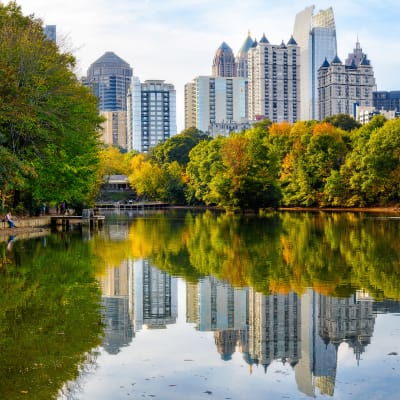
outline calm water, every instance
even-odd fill
[[[220,215],[210,213],[171,212],[150,215],[110,216],[104,229],[97,234],[86,232],[57,233],[29,240],[15,239],[0,245],[0,399],[114,400],[119,399],[302,399],[317,398],[348,399],[400,399],[400,218],[369,214],[282,213],[261,218]]]

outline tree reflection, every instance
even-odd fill
[[[100,309],[100,293],[98,285],[94,278],[92,259],[87,244],[81,241],[73,241],[67,236],[60,237],[52,236],[45,239],[46,243],[41,240],[15,242],[12,254],[8,253],[6,261],[0,270],[0,366],[0,392],[5,400],[19,399],[23,395],[33,399],[56,399],[59,391],[67,381],[75,379],[86,361],[95,361],[93,349],[100,344],[102,331]],[[4,244],[0,244],[1,254],[5,255]],[[45,249],[45,245],[51,247],[51,251]]]
[[[172,274],[182,276],[193,282],[201,276],[212,275],[237,287],[250,286],[262,293],[287,293],[292,290],[301,295],[307,287],[311,287],[321,294],[345,297],[350,295],[357,289],[366,290],[376,298],[400,298],[400,287],[399,283],[400,267],[399,259],[400,249],[399,237],[400,225],[397,219],[377,218],[370,214],[354,213],[300,213],[290,212],[275,214],[264,218],[221,214],[206,212],[198,215],[188,213],[185,218],[173,218],[166,216],[150,219],[137,219],[131,223],[128,241],[130,255],[135,258],[147,258],[154,264]]]

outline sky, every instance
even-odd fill
[[[112,51],[131,65],[134,74],[142,81],[149,79],[159,79],[174,84],[177,94],[177,118],[178,132],[184,129],[184,85],[198,75],[210,75],[212,62],[215,52],[224,40],[236,54],[250,31],[252,38],[260,39],[264,32],[270,43],[277,44],[288,41],[292,33],[296,14],[308,6],[315,5],[315,12],[332,6],[335,17],[339,58],[343,61],[353,49],[358,38],[361,46],[373,65],[378,90],[400,90],[400,16],[400,2],[396,0],[332,0],[328,1],[282,0],[278,1],[266,0],[16,0],[23,12],[41,19],[45,25],[57,25],[57,35],[64,49],[72,52],[77,60],[77,73],[79,77],[85,75],[89,66],[107,51]]]

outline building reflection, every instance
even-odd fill
[[[262,366],[266,374],[270,364],[274,361],[290,364],[293,369],[299,391],[311,397],[315,397],[317,389],[320,394],[333,396],[336,377],[338,347],[343,342],[353,349],[357,362],[370,342],[373,332],[376,315],[373,299],[365,293],[359,292],[348,298],[338,298],[318,294],[310,289],[300,296],[295,293],[263,295],[250,288],[236,289],[212,277],[208,277],[196,284],[188,283],[186,287],[187,322],[195,324],[196,329],[203,331],[213,331],[217,350],[224,360],[230,360],[234,352],[241,352],[245,361],[249,364],[251,370],[255,367]],[[393,308],[393,304],[382,304],[381,309]]]
[[[134,261],[126,260],[118,268],[110,267],[106,270],[106,275],[99,279],[102,290],[103,320],[105,327],[105,336],[103,342],[104,349],[111,354],[117,354],[122,347],[129,345],[136,332],[144,328],[151,329],[161,329],[176,322],[178,297],[177,288],[177,279],[172,277],[153,266],[146,260]]]
[[[400,312],[399,302],[375,302],[367,293],[359,291],[347,298],[339,298],[317,293],[310,288],[300,295],[294,293],[265,295],[250,288],[235,288],[213,277],[206,277],[195,283],[186,283],[186,322],[194,325],[195,330],[213,332],[216,349],[223,361],[230,361],[234,353],[239,353],[248,365],[250,371],[261,366],[266,374],[270,365],[274,362],[288,363],[293,369],[298,390],[308,396],[314,397],[318,394],[334,396],[339,346],[345,343],[353,350],[355,359],[358,363],[372,339],[376,315],[385,312]],[[124,262],[117,268],[109,268],[105,276],[100,279],[103,292],[105,334],[103,348],[112,355],[118,353],[122,347],[129,345],[136,332],[142,329],[164,329],[170,324],[175,324],[178,316],[178,278],[173,277],[153,266],[146,260]]]
[[[195,324],[197,330],[202,331],[210,331],[214,332],[214,338],[217,349],[222,359],[226,361],[230,360],[233,354],[237,351],[247,355],[248,347],[248,289],[234,288],[228,284],[220,281],[213,277],[209,276],[200,280],[197,284],[187,283],[186,287],[187,299],[186,303],[187,307],[187,322]]]

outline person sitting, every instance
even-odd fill
[[[10,228],[15,228],[15,224],[12,217],[10,210],[6,215],[6,220],[8,223]]]

